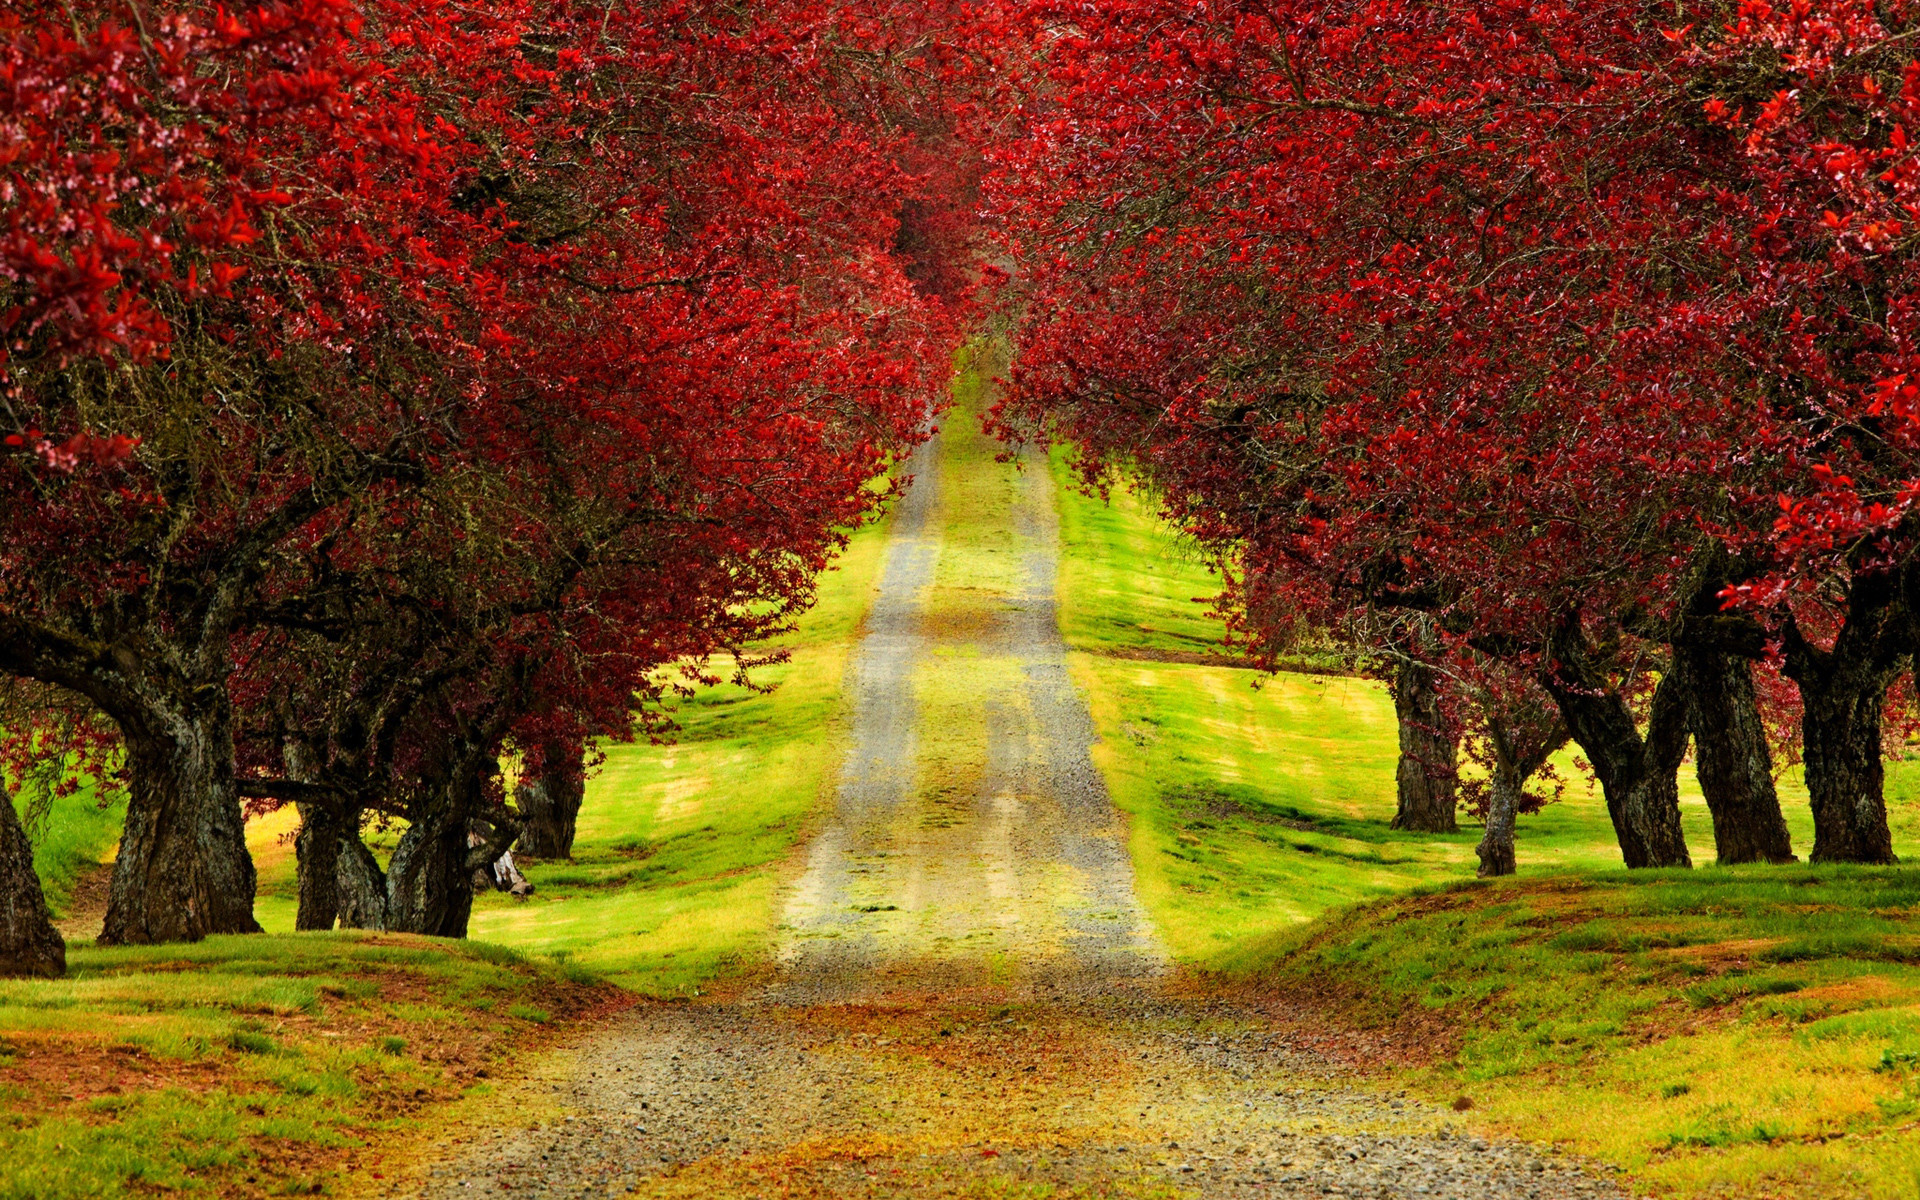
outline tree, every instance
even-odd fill
[[[1392,828],[1425,832],[1454,832],[1457,827],[1457,752],[1459,733],[1443,706],[1434,667],[1406,657],[1395,666],[1390,684],[1397,717],[1400,753],[1396,773],[1398,805]]]
[[[956,326],[914,289],[890,252],[897,209],[916,187],[865,113],[840,111],[841,13],[782,24],[777,15],[692,8],[674,22],[590,23],[602,51],[590,74],[513,100],[516,115],[550,101],[569,106],[562,146],[536,121],[519,166],[486,178],[503,226],[571,230],[561,296],[502,329],[487,366],[516,401],[488,430],[493,454],[413,486],[384,507],[361,500],[310,536],[263,620],[276,628],[246,672],[268,684],[249,704],[246,791],[304,804],[302,925],[345,922],[454,935],[464,932],[472,867],[495,858],[524,826],[499,792],[498,759],[513,742],[544,772],[550,747],[578,748],[591,737],[627,737],[666,730],[653,711],[664,666],[688,664],[687,684],[713,681],[701,663],[718,654],[750,668],[749,644],[778,631],[807,603],[826,559],[888,496],[867,484],[918,437]],[[493,66],[477,82],[461,72],[492,59],[435,49],[416,69],[415,94],[454,129],[488,109]],[[384,871],[358,839],[361,817],[373,812],[407,821],[401,845]],[[602,162],[593,177],[549,179],[544,164],[584,139]],[[298,778],[281,769],[284,744],[303,747]],[[484,846],[464,842],[478,824],[491,831]],[[491,135],[515,116],[479,123]]]
[[[34,173],[6,201],[18,268],[10,281],[5,552],[0,552],[0,667],[85,693],[118,724],[134,786],[105,937],[149,942],[255,927],[236,791],[277,792],[348,823],[370,788],[414,818],[386,891],[408,897],[403,927],[463,930],[467,818],[487,806],[493,759],[522,712],[613,694],[635,664],[737,643],[725,605],[801,599],[829,549],[884,498],[863,485],[915,437],[951,325],[916,295],[890,252],[911,180],[895,160],[897,135],[845,120],[830,82],[855,21],[805,3],[757,14],[701,4],[658,15],[573,6],[273,5],[237,15],[191,6],[138,36],[140,9],[106,1],[76,12],[46,4],[10,18],[14,135]],[[319,736],[274,747],[274,780],[252,750],[246,780],[234,778],[234,716],[261,688],[249,672],[296,651],[289,642],[249,660],[273,629],[334,641],[391,616],[383,597],[436,606],[413,638],[430,651],[454,630],[480,634],[479,649],[426,683],[374,675],[392,706],[319,722]],[[496,546],[538,547],[540,569],[453,579],[437,567],[394,589],[393,574],[422,566],[393,552],[381,529],[416,528],[456,567],[500,560],[448,552],[476,536],[458,503],[480,496]],[[582,633],[564,614],[607,604],[592,633],[623,670],[581,666],[544,699],[539,655]],[[333,733],[370,739],[345,754],[412,753],[341,768]],[[97,126],[118,141],[75,157]],[[75,230],[57,219],[63,204],[92,214]],[[99,32],[83,43],[66,31],[84,17]],[[517,500],[538,496],[545,510],[515,517]],[[520,574],[498,603],[477,596]],[[413,731],[381,743],[388,719]]]
[[[1790,675],[1805,681],[1809,778],[1868,781],[1846,748],[1873,745],[1860,698],[1883,687],[1905,619],[1887,616],[1895,641],[1836,641],[1847,668],[1824,671],[1776,610],[1744,623],[1702,607],[1701,576],[1728,571],[1712,596],[1764,584],[1777,495],[1803,488],[1810,461],[1887,459],[1886,440],[1826,404],[1871,376],[1880,336],[1862,266],[1809,253],[1816,204],[1781,211],[1783,174],[1732,133],[1733,95],[1769,97],[1784,44],[1827,51],[1831,29],[1873,26],[1866,8],[1746,13],[1725,38],[1690,36],[1678,9],[1655,4],[1562,6],[1296,5],[1229,14],[1146,1],[1083,11],[1039,4],[1030,138],[1005,153],[992,185],[1024,269],[1018,367],[1002,422],[1073,438],[1097,465],[1122,461],[1149,474],[1175,517],[1237,568],[1229,600],[1256,641],[1264,612],[1421,613],[1482,653],[1537,662],[1601,780],[1629,864],[1684,864],[1672,779],[1689,735],[1698,740],[1725,861],[1790,855],[1754,734],[1762,725],[1737,663],[1784,635]],[[1872,574],[1871,552],[1828,589],[1797,592],[1801,623],[1833,629],[1855,621],[1847,579]],[[1793,172],[1824,199],[1818,134],[1801,133]],[[1824,837],[1815,857],[1874,857],[1871,844]],[[1761,123],[1792,107],[1775,97]]]
[[[45,823],[55,802],[74,795],[89,778],[100,788],[109,788],[117,744],[96,714],[48,689],[21,681],[0,679],[0,976],[58,976],[65,973],[65,941],[52,923],[35,865],[28,825]]]
[[[329,400],[337,379],[304,376],[307,355],[279,356],[225,340],[240,319],[238,254],[259,240],[266,213],[284,203],[285,144],[337,124],[335,105],[355,74],[347,55],[353,17],[345,4],[313,0],[231,17],[212,9],[179,10],[138,34],[140,11],[111,6],[17,5],[0,21],[0,137],[11,160],[4,205],[6,272],[0,388],[7,422],[0,476],[0,668],[82,694],[115,722],[126,745],[132,788],[103,940],[157,941],[252,929],[253,879],[233,790],[226,690],[227,642],[276,542],[380,470],[336,432],[352,424]],[[305,414],[315,440],[290,437],[287,419]]]

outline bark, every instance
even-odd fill
[[[515,800],[524,824],[518,845],[522,855],[545,859],[570,858],[584,792],[584,781],[565,773],[552,773],[545,778],[523,783],[515,788]]]
[[[491,758],[471,747],[453,760],[454,765],[442,782],[423,793],[423,799],[409,809],[409,825],[389,863],[386,881],[386,917],[388,929],[447,937],[465,937],[473,903],[475,873],[498,859],[523,831],[520,824],[503,812],[492,813],[481,823],[483,773]],[[484,835],[475,846],[469,836],[478,826]]]
[[[1677,775],[1688,741],[1684,687],[1669,671],[1655,690],[1644,738],[1625,699],[1605,681],[1591,663],[1576,623],[1571,621],[1554,637],[1554,664],[1542,680],[1559,707],[1568,731],[1591,763],[1602,787],[1625,865],[1630,868],[1692,866],[1679,816]]]
[[[342,839],[341,821],[337,810],[321,804],[302,804],[298,806],[302,823],[296,842],[298,893],[296,930],[332,930],[338,918],[340,907],[338,873]]]
[[[387,871],[387,929],[447,937],[465,937],[473,901],[473,866],[469,864],[468,823],[461,806],[439,802],[412,820],[396,848]]]
[[[1504,754],[1497,754],[1489,782],[1488,802],[1484,833],[1476,851],[1480,861],[1477,875],[1482,878],[1512,875],[1516,872],[1515,836],[1517,814],[1525,779]]]
[[[1392,688],[1398,722],[1400,753],[1397,773],[1398,805],[1392,828],[1426,832],[1454,832],[1457,828],[1456,767],[1457,737],[1443,714],[1432,670],[1410,659],[1402,661],[1395,673]]]
[[[296,805],[302,823],[295,842],[298,897],[296,931],[331,931],[338,917],[339,891],[336,876],[342,830],[342,813],[337,805],[305,801]],[[310,784],[318,773],[315,753],[296,739],[287,739],[282,755],[290,779]]]
[[[1815,842],[1811,859],[1816,862],[1895,863],[1884,802],[1881,751],[1881,720],[1886,680],[1880,682],[1843,683],[1815,690],[1802,686],[1805,775],[1815,822]]]
[[[1914,652],[1909,614],[1889,577],[1869,576],[1853,580],[1845,621],[1831,649],[1825,651],[1807,642],[1789,616],[1785,628],[1786,674],[1797,683],[1802,701],[1804,772],[1815,823],[1815,843],[1810,857],[1813,862],[1894,863],[1884,801],[1880,728],[1885,692],[1897,669]]]
[[[1516,871],[1515,841],[1518,809],[1524,799],[1524,785],[1569,738],[1563,719],[1533,739],[1517,733],[1494,711],[1487,723],[1488,742],[1493,754],[1483,838],[1476,848],[1480,863],[1477,873],[1482,878],[1513,875]]]
[[[145,944],[198,940],[210,934],[260,932],[253,915],[255,871],[244,841],[244,825],[233,773],[233,746],[224,693],[214,688],[216,700],[206,707],[159,706],[135,719],[116,713],[127,751],[130,778],[128,812],[112,877],[101,944]]]
[[[1712,818],[1718,862],[1723,865],[1756,862],[1785,863],[1796,859],[1774,784],[1769,746],[1759,712],[1750,665],[1745,659],[1701,646],[1677,643],[1673,647],[1673,668],[1685,690],[1688,724],[1694,739],[1697,777]]]
[[[10,798],[0,789],[0,977],[58,977],[66,973],[65,941],[51,923],[41,885],[33,864],[32,847]]]
[[[342,830],[335,865],[339,920],[341,927],[375,930],[387,930],[387,880],[372,852],[361,840],[356,822]]]

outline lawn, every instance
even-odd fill
[[[1111,503],[1075,492],[1057,459],[1066,554],[1061,619],[1101,737],[1094,756],[1130,826],[1138,889],[1173,957],[1220,986],[1388,1035],[1407,1060],[1387,1073],[1439,1100],[1468,1106],[1468,1120],[1488,1131],[1555,1142],[1620,1166],[1665,1195],[1912,1198],[1920,1188],[1920,886],[1904,868],[1714,867],[1709,816],[1688,769],[1682,776],[1682,818],[1697,870],[1625,873],[1599,793],[1570,752],[1560,757],[1564,798],[1519,822],[1520,877],[1488,885],[1474,880],[1476,824],[1441,836],[1393,831],[1395,730],[1390,700],[1375,681],[1169,662],[1221,629],[1169,610],[1171,596],[1209,596],[1218,585],[1172,541],[1140,498],[1117,492]],[[1892,761],[1887,778],[1896,851],[1920,855],[1920,762]],[[1791,770],[1779,782],[1795,844],[1804,855],[1813,835],[1803,785]]]
[[[791,650],[790,662],[754,672],[765,693],[730,684],[700,691],[673,710],[680,729],[672,744],[606,744],[606,763],[589,781],[571,861],[520,863],[537,890],[526,900],[485,892],[476,903],[469,936],[592,971],[632,990],[654,996],[687,995],[764,963],[775,933],[782,867],[808,827],[809,816],[833,783],[839,761],[842,669],[861,628],[885,545],[885,525],[865,527],[821,583],[819,602],[779,644]],[[297,893],[291,839],[298,818],[287,809],[249,827],[261,881],[257,916],[270,931],[292,931]],[[375,839],[382,857],[394,834]]]
[[[69,947],[70,976],[58,981],[0,981],[0,1199],[21,1200],[175,1191],[230,1197],[306,1194],[355,1163],[368,1139],[413,1129],[428,1105],[485,1089],[510,1058],[541,1046],[556,1023],[623,1002],[613,988],[483,943],[449,943],[396,935],[330,933],[216,937],[194,945],[120,948]]]

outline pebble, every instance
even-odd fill
[[[1378,1200],[1620,1200],[1628,1194],[1593,1165],[1531,1145],[1475,1137],[1447,1109],[1376,1090],[1259,1016],[1207,1002],[1162,997],[1147,987],[1101,994],[1045,993],[1048,1003],[1022,1006],[1023,1027],[1010,1027],[961,1010],[927,1014],[924,1046],[907,1034],[849,1039],[842,1026],[871,1016],[856,1006],[740,1002],[645,1006],[579,1047],[572,1075],[522,1081],[529,1092],[559,1084],[560,1118],[496,1133],[455,1150],[416,1181],[385,1194],[435,1200],[481,1189],[547,1200],[605,1195],[741,1197],[714,1175],[738,1162],[788,1164],[817,1194],[901,1197],[948,1194],[923,1187],[928,1179],[1089,1189],[1159,1179],[1194,1197],[1361,1197]],[[1132,1072],[1130,1082],[1096,1083],[1105,1102],[1055,1092],[1084,1083],[1069,1063],[1045,1073],[1017,1069],[1048,1049],[1048,1011],[1098,1054],[1117,1046],[1105,1069]],[[846,1137],[911,1144],[924,1134],[924,1149],[887,1158],[786,1157],[782,1152],[805,1140]],[[1009,1111],[1007,1088],[1031,1088],[1025,1122],[954,1150],[952,1122]],[[993,1053],[968,1059],[936,1088],[913,1089],[928,1046],[951,1047],[975,1037]],[[1241,1032],[1198,1034],[1234,1023]]]

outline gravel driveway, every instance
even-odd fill
[[[1463,1134],[1453,1113],[1362,1086],[1284,1024],[1213,998],[1189,996],[1172,981],[1133,888],[1121,823],[1087,754],[1093,726],[1068,676],[1052,603],[1057,534],[1047,472],[1023,472],[1006,536],[1019,567],[984,603],[989,620],[939,620],[928,604],[941,575],[943,506],[936,446],[915,462],[916,482],[897,515],[865,639],[850,671],[851,742],[832,819],[810,845],[805,874],[790,893],[773,982],[735,997],[639,1007],[522,1082],[518,1106],[539,1122],[470,1136],[389,1195],[583,1197],[1127,1197],[1612,1197],[1623,1193],[1584,1165],[1521,1144],[1491,1143]],[[985,748],[976,770],[929,772],[924,694],[963,692],[984,716]]]

